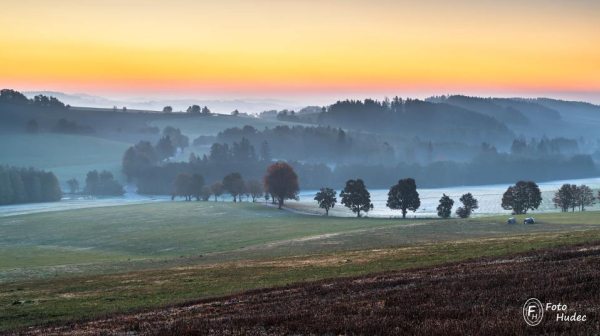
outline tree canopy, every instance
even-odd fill
[[[542,200],[541,192],[537,184],[532,181],[518,181],[515,186],[510,186],[503,195],[501,206],[506,210],[512,210],[516,214],[525,214],[530,210],[534,210],[538,208]]]
[[[292,166],[284,162],[280,162],[270,165],[267,169],[267,171],[263,178],[263,183],[266,189],[272,197],[277,199],[279,210],[283,205],[285,200],[290,199],[297,199],[297,195],[299,191],[298,177]]]
[[[367,189],[362,179],[358,179],[354,180],[352,179],[347,181],[345,186],[340,195],[341,199],[341,203],[347,207],[353,212],[357,214],[357,217],[361,217],[361,212],[367,212],[373,209],[373,204],[371,203],[370,194]]]
[[[317,192],[314,199],[318,202],[320,208],[325,210],[327,216],[330,209],[334,207],[337,201],[336,197],[337,193],[336,191],[330,188],[321,188],[319,192]]]
[[[406,214],[408,210],[415,212],[420,206],[420,199],[415,180],[411,178],[399,180],[397,184],[391,187],[388,194],[387,206],[393,210],[401,210],[403,218],[406,218]]]

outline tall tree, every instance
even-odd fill
[[[357,217],[361,217],[361,211],[367,212],[373,209],[373,204],[371,203],[370,194],[366,188],[363,180],[359,179],[355,180],[352,179],[347,181],[345,186],[340,195],[341,199],[341,203],[347,207],[353,212],[357,214]]]
[[[420,206],[420,199],[415,180],[411,178],[399,180],[397,184],[391,187],[388,194],[387,206],[393,210],[401,210],[403,218],[406,218],[406,214],[408,210],[415,212]]]
[[[271,162],[272,159],[270,146],[268,142],[266,140],[261,143],[260,153],[261,159],[262,160],[267,162]]]
[[[336,191],[330,188],[321,188],[319,192],[317,192],[314,199],[318,202],[320,208],[324,209],[326,212],[327,217],[330,209],[334,208],[337,201],[336,197],[337,193]]]
[[[204,186],[202,187],[201,196],[203,201],[208,201],[210,198],[212,194],[211,188],[208,186]]]
[[[201,109],[200,106],[196,105],[191,105],[193,106],[189,106],[186,112],[192,114],[199,114],[201,113]]]
[[[204,184],[204,179],[202,175],[198,174],[193,174],[190,179],[189,184],[190,194],[194,196],[198,202],[201,198],[202,197]]]
[[[478,209],[478,200],[474,198],[472,194],[468,193],[461,196],[460,201],[463,205],[457,209],[456,214],[461,218],[466,218],[470,217],[470,216],[475,209]]]
[[[255,202],[257,198],[259,198],[263,196],[264,191],[263,186],[261,182],[257,180],[251,180],[249,181],[248,182],[248,191],[252,198],[252,202]]]
[[[591,188],[586,185],[580,185],[582,186],[578,186],[579,191],[578,196],[579,198],[578,203],[580,207],[580,211],[585,211],[585,207],[589,206],[593,206],[595,203],[595,199],[594,194]]]
[[[173,112],[173,108],[170,106],[165,106],[162,111],[164,113],[171,113]]]
[[[439,201],[439,205],[437,207],[437,212],[439,217],[445,219],[450,217],[452,212],[452,208],[454,204],[454,200],[445,194],[443,194],[443,195]]]
[[[186,201],[191,201],[192,193],[190,186],[191,186],[191,180],[192,178],[190,174],[185,173],[181,173],[177,175],[174,184],[175,188],[172,195],[177,196],[184,197]]]
[[[512,210],[516,214],[525,214],[530,210],[534,210],[538,208],[542,200],[541,192],[537,184],[532,181],[518,181],[515,186],[510,186],[504,194],[502,200],[501,206],[506,210]]]
[[[69,187],[71,193],[75,194],[76,193],[79,191],[79,182],[74,178],[72,178],[66,181]]]
[[[222,195],[223,193],[223,185],[222,183],[217,181],[218,182],[213,183],[210,188],[212,193],[215,197],[215,202],[219,201],[218,200],[218,197]]]
[[[570,184],[563,184],[555,194],[553,198],[553,203],[556,208],[560,208],[562,212],[567,212],[572,206],[575,202],[575,196],[573,193],[573,189]]]
[[[163,160],[168,159],[173,156],[174,156],[175,152],[175,147],[174,147],[170,137],[169,135],[162,137],[158,142],[155,148],[157,156],[158,156],[159,160]]]
[[[51,172],[44,172],[43,170],[40,174],[40,180],[42,196],[42,200],[46,202],[52,202],[59,201],[62,197],[62,193],[59,182],[55,175]]]
[[[292,166],[284,162],[279,162],[271,165],[267,168],[267,171],[263,178],[263,183],[265,188],[270,194],[274,198],[278,199],[278,208],[281,209],[286,199],[297,199],[297,195],[299,191],[298,177]]]
[[[243,194],[244,188],[244,181],[242,175],[236,172],[235,173],[231,173],[225,176],[222,183],[223,189],[227,191],[233,198],[233,202],[237,202],[237,196]]]

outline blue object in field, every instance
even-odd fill
[[[514,224],[516,223],[516,219],[513,217],[512,217],[508,219],[508,224]]]
[[[535,224],[534,218],[532,217],[528,217],[530,218],[525,218],[524,223],[525,224]]]

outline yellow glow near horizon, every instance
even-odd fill
[[[445,1],[340,0],[322,1],[260,0],[256,1],[228,0],[210,2],[186,0],[164,1],[105,1],[71,0],[47,1],[22,0],[0,5],[0,36],[3,42],[0,57],[0,85],[22,89],[113,90],[183,92],[310,92],[360,90],[388,91],[407,88],[454,90],[466,89],[600,91],[600,25],[597,18],[600,13],[600,2],[591,0],[562,1],[556,0],[505,1],[475,0]]]

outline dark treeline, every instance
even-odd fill
[[[39,202],[52,202],[61,200],[62,194],[58,180],[55,175],[51,172],[42,171],[31,168],[18,168],[14,167],[0,166],[0,205]]]
[[[433,102],[450,104],[493,117],[503,122],[510,124],[530,125],[534,121],[554,121],[562,119],[559,112],[555,110],[530,102],[499,98],[486,98],[472,97],[460,95],[452,96],[440,96],[427,99],[427,101]]]
[[[394,165],[350,164],[339,165],[333,168],[324,164],[310,164],[292,160],[288,162],[297,172],[301,189],[317,189],[323,186],[341,186],[348,180],[359,176],[373,188],[385,188],[402,176],[410,176],[420,181],[422,187],[440,187],[460,185],[477,185],[505,183],[517,180],[531,180],[546,181],[596,176],[598,171],[589,155],[576,155],[569,158],[560,155],[536,157],[508,154],[498,154],[493,148],[483,146],[489,150],[482,150],[476,159],[471,162],[438,161],[427,165],[401,163]],[[150,194],[169,194],[173,188],[173,181],[179,173],[202,174],[208,183],[219,181],[230,172],[239,172],[249,179],[259,179],[270,162],[270,153],[267,147],[263,147],[258,153],[246,138],[239,142],[235,142],[231,147],[226,144],[213,144],[210,155],[201,157],[191,154],[189,162],[154,164],[141,160],[142,165],[130,170],[131,178],[137,178],[139,192]],[[148,150],[148,144],[141,146]]]
[[[250,143],[258,148],[266,142],[269,146],[273,157],[279,159],[335,163],[373,161],[395,163],[395,150],[388,142],[380,140],[379,136],[367,134],[360,134],[356,132],[347,132],[341,129],[335,129],[330,127],[278,126],[272,129],[266,128],[262,132],[248,125],[241,128],[230,128],[218,133],[216,140],[220,143],[226,143],[231,144],[242,139],[248,139]]]
[[[94,170],[87,173],[86,180],[86,185],[83,192],[90,195],[115,196],[120,196],[124,194],[124,190],[122,185],[114,179],[113,174],[107,171],[103,171],[99,173],[95,170]]]
[[[322,162],[339,164],[348,163],[361,163],[367,161],[373,164],[378,163],[393,165],[399,162],[428,164],[434,161],[452,159],[456,161],[471,161],[480,146],[454,141],[441,142],[421,140],[418,136],[407,139],[400,135],[383,135],[351,131],[322,126],[278,126],[271,129],[257,130],[251,126],[247,125],[241,128],[235,127],[219,132],[217,136],[201,136],[194,140],[194,146],[209,145],[215,142],[231,144],[244,138],[248,139],[253,146],[260,148],[264,142],[268,143],[272,152],[272,157],[279,159],[318,163]]]
[[[391,100],[378,101],[369,99],[363,101],[353,100],[340,101],[328,107],[318,114],[318,124],[362,130],[373,132],[390,133],[394,134],[400,132],[406,136],[419,136],[424,139],[442,141],[453,141],[457,139],[467,142],[506,142],[514,138],[513,132],[503,123],[492,117],[451,105],[442,103],[437,104],[418,100],[395,98]]]
[[[569,139],[561,137],[550,139],[544,137],[539,141],[533,137],[529,143],[523,138],[517,139],[514,140],[511,146],[511,153],[515,154],[531,156],[545,156],[559,154],[575,154],[580,152],[579,148],[578,141],[574,139]]]
[[[232,172],[240,172],[246,180],[261,179],[268,166],[272,163],[270,151],[267,143],[257,151],[246,138],[239,142],[234,142],[232,146],[216,143],[212,145],[210,155],[199,157],[191,152],[189,162],[162,162],[157,159],[158,146],[152,146],[150,142],[143,141],[127,150],[123,157],[123,171],[127,176],[129,180],[137,180],[138,192],[146,194],[170,194],[174,188],[173,182],[179,174],[202,174],[207,184],[222,180],[225,176]],[[324,164],[315,164],[301,163],[297,161],[289,161],[298,174],[301,188],[308,189],[317,188],[331,181],[332,177],[332,170]]]
[[[75,121],[71,121],[64,119],[59,119],[57,123],[53,129],[52,127],[52,132],[67,134],[91,134],[96,132],[94,128],[89,126],[80,125]]]
[[[589,155],[578,155],[568,158],[561,156],[538,158],[533,158],[503,154],[498,154],[485,160],[475,160],[469,163],[463,163],[448,161],[440,161],[423,166],[416,164],[399,164],[395,166],[343,165],[337,166],[333,172],[332,185],[338,185],[349,178],[360,176],[372,187],[379,188],[387,186],[400,176],[410,176],[420,181],[421,187],[440,187],[464,185],[481,185],[506,183],[517,180],[527,180],[548,181],[566,179],[586,178],[596,176],[600,173]]]
[[[20,92],[8,89],[2,89],[0,92],[0,104],[13,105],[20,105],[22,106],[27,105],[35,107],[38,107],[54,109],[65,109],[71,107],[68,105],[66,105],[56,98],[54,97],[49,97],[42,95],[36,95],[33,99],[29,99],[24,95]]]

